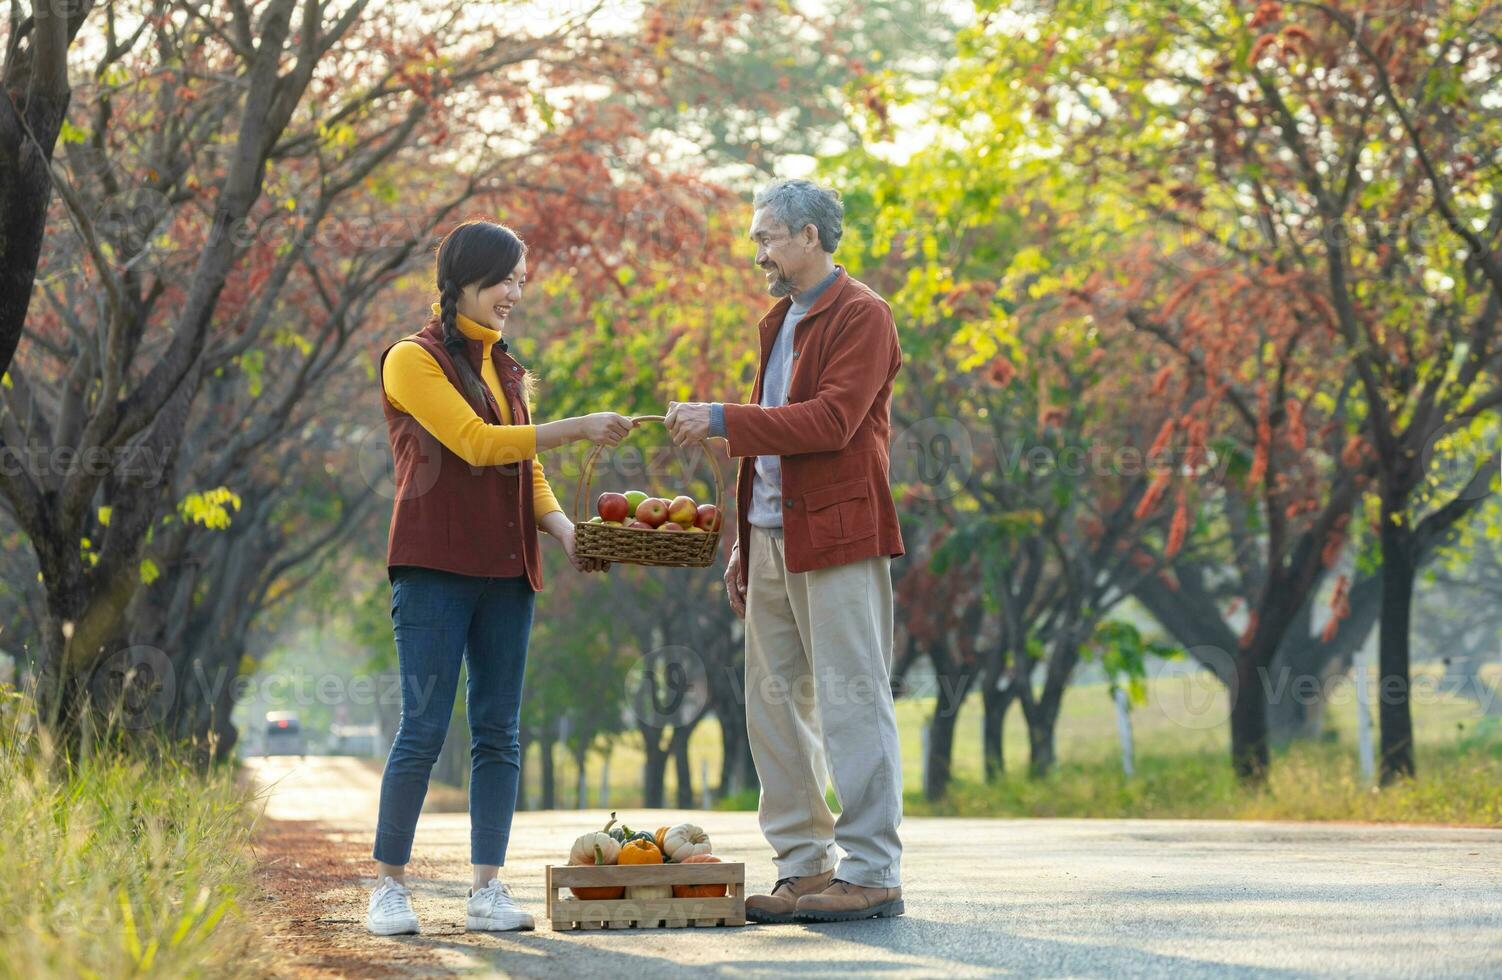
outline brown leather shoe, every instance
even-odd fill
[[[821,874],[801,877],[787,877],[779,879],[769,895],[751,895],[745,901],[746,918],[751,921],[761,923],[793,923],[798,903],[802,897],[819,892],[828,886],[833,879],[834,869]]]
[[[834,878],[827,888],[815,893],[804,894],[796,903],[795,922],[833,922],[898,916],[905,912],[901,888],[876,888],[857,885]]]

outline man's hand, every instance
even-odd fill
[[[680,447],[690,446],[709,436],[710,412],[710,404],[703,402],[670,402],[665,423],[675,444]]]
[[[732,550],[724,580],[731,607],[739,619],[745,620],[745,592],[739,583],[740,555],[739,547],[737,543]]]

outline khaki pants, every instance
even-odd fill
[[[844,852],[836,877],[868,888],[900,885],[901,755],[889,678],[892,661],[893,605],[889,557],[883,556],[803,573],[786,571],[782,533],[751,526],[745,637],[747,723],[750,747],[761,784],[759,815],[762,832],[775,851],[778,877],[820,874],[837,866],[836,842]],[[842,811],[836,820],[825,801],[826,767]]]

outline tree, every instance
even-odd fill
[[[1502,248],[1502,203],[1495,196],[1498,162],[1478,167],[1476,153],[1488,153],[1502,133],[1486,104],[1498,95],[1496,33],[1502,10],[1489,3],[1453,2],[1412,10],[1373,5],[1358,15],[1324,3],[1264,3],[1247,26],[1263,31],[1246,62],[1268,111],[1261,121],[1267,137],[1296,160],[1293,204],[1320,232],[1309,267],[1323,271],[1332,316],[1360,380],[1366,403],[1366,428],[1377,461],[1382,582],[1380,640],[1381,782],[1414,774],[1412,727],[1408,694],[1412,598],[1421,547],[1434,539],[1437,524],[1453,523],[1490,490],[1502,454],[1493,453],[1452,485],[1436,489],[1431,468],[1438,441],[1464,440],[1502,404]],[[1337,141],[1320,144],[1316,132],[1336,134]]]
[[[3,63],[0,67],[0,84],[6,96],[0,103],[0,377],[7,372],[16,352],[26,320],[53,193],[52,161],[57,139],[64,126],[71,97],[68,54],[74,40],[94,6],[93,0],[77,0],[69,3],[35,2],[10,4]],[[144,17],[128,36],[116,35],[116,4],[107,4],[107,40],[102,68],[129,54],[143,35]],[[28,5],[32,13],[22,15]]]
[[[1361,234],[1339,234],[1305,184],[1314,173],[1340,180],[1339,202],[1370,214],[1411,215],[1426,180],[1412,145],[1385,143],[1363,155],[1378,127],[1394,121],[1367,61],[1344,53],[1316,73],[1310,60],[1333,36],[1300,24],[1265,33],[1283,14],[1276,3],[1257,8],[1208,1],[1103,9],[1070,3],[1013,3],[1005,20],[983,21],[961,40],[962,62],[948,78],[939,119],[952,125],[982,109],[981,121],[964,126],[963,153],[1007,176],[1042,241],[1073,243],[1074,266],[1048,266],[1034,298],[1073,294],[1099,325],[1124,324],[1165,351],[1157,393],[1184,410],[1153,442],[1231,457],[1251,507],[1228,511],[1249,590],[1240,597],[1245,623],[1226,652],[1223,676],[1233,684],[1233,758],[1240,774],[1257,779],[1268,765],[1265,672],[1341,546],[1362,496],[1381,481],[1383,451],[1369,430],[1374,411],[1360,337],[1381,338],[1391,360],[1405,323],[1430,332],[1414,377],[1433,381],[1477,358],[1472,381],[1489,376],[1489,354],[1435,328],[1382,282],[1395,251],[1416,259],[1424,251],[1380,245],[1404,238],[1400,224],[1364,221]],[[1438,16],[1435,46],[1414,66],[1418,43],[1398,44],[1404,14],[1375,10],[1369,19],[1413,81],[1426,77],[1423,65],[1454,47],[1487,62],[1459,39],[1481,7],[1454,5]],[[1465,177],[1461,199],[1480,202],[1481,170],[1465,165],[1466,144],[1484,144],[1484,129],[1473,119],[1445,129],[1447,153]],[[1356,274],[1361,333],[1341,320],[1339,288]],[[1478,297],[1454,321],[1474,330],[1488,303]],[[1465,248],[1481,281],[1490,260],[1471,242]],[[1319,127],[1318,160],[1298,153]],[[1171,487],[1163,478],[1146,495],[1155,504]],[[1454,94],[1443,67],[1436,86]],[[1401,561],[1385,581],[1405,577]],[[1422,279],[1428,259],[1409,270]],[[1206,585],[1179,577],[1181,589]],[[1485,395],[1470,407],[1487,410]]]
[[[540,76],[549,92],[577,92],[580,82],[607,77],[638,51],[636,39],[594,36],[570,21],[545,36],[497,35],[458,28],[457,13],[426,14],[434,38],[393,46],[381,22],[401,5],[328,7],[275,0],[255,22],[239,7],[223,25],[187,10],[144,27],[150,46],[98,67],[58,176],[63,212],[45,258],[41,310],[28,325],[31,345],[5,378],[0,449],[41,463],[0,474],[0,490],[38,560],[45,607],[36,653],[45,719],[65,734],[77,725],[89,679],[102,661],[125,645],[131,602],[146,584],[150,542],[185,498],[165,494],[211,492],[263,461],[305,421],[309,396],[351,366],[351,339],[399,320],[405,333],[424,317],[429,284],[414,275],[439,228],[461,206],[505,214],[541,253],[574,270],[572,285],[588,296],[622,286],[626,230],[619,221],[664,187],[692,195],[693,179],[614,162],[645,159],[639,128],[617,109],[574,96],[533,97]],[[450,130],[476,100],[489,100],[510,122]],[[372,311],[416,293],[419,314],[371,318]],[[145,117],[157,120],[151,140],[131,142],[125,134]],[[61,458],[97,461],[99,466],[53,466]],[[374,359],[358,365],[369,385]]]

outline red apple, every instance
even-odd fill
[[[678,495],[669,504],[668,519],[684,527],[690,526],[695,522],[697,506],[693,499],[685,495]]]
[[[659,526],[667,520],[668,512],[666,504],[659,498],[646,498],[638,507],[635,514],[636,518],[654,528]]]
[[[652,526],[642,521],[633,519],[626,527],[640,529],[653,530]]]
[[[661,525],[657,530],[670,531],[682,531],[684,530],[683,526],[678,524],[679,523],[669,521]]]
[[[697,507],[694,524],[705,531],[712,532],[719,530],[722,520],[722,516],[717,506],[712,504],[704,504]]]
[[[599,495],[597,502],[597,511],[604,520],[613,521],[624,521],[628,515],[628,506],[627,499],[623,494],[612,492],[604,492]]]

